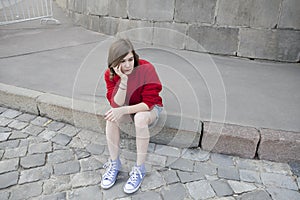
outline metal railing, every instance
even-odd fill
[[[52,6],[53,0],[0,0],[0,25],[4,25],[21,22],[33,20],[41,19],[41,23],[45,21],[46,22],[51,21],[59,25],[59,21],[53,18],[53,10]]]

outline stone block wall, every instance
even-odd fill
[[[166,46],[174,48],[232,56],[288,62],[300,62],[300,0],[294,0],[181,0],[166,0],[162,1],[158,0],[55,0],[59,5],[66,10],[76,23],[88,29],[110,35],[115,35],[121,33],[133,40],[149,44]]]

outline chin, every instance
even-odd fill
[[[132,70],[125,72],[126,75],[128,75],[132,73]]]

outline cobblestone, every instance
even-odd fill
[[[254,191],[252,192],[246,193],[237,198],[237,200],[247,200],[251,199],[260,200],[272,200],[272,199],[266,191],[262,190],[256,190],[258,191]]]
[[[209,160],[210,156],[210,154],[208,152],[200,150],[201,149],[184,149],[182,153],[182,158],[196,161],[205,161]]]
[[[100,171],[87,171],[85,172],[81,172],[71,176],[71,181],[72,187],[84,187],[92,185],[96,185],[100,183],[101,179],[101,176]]]
[[[19,173],[15,171],[14,172],[4,173],[5,174],[0,174],[0,189],[1,189],[14,185],[16,185],[18,181]]]
[[[3,117],[0,116],[0,126],[6,126],[14,120]]]
[[[178,176],[177,175],[176,171],[172,170],[165,170],[167,171],[162,171],[161,174],[163,177],[167,185],[169,184],[176,183],[180,181]]]
[[[7,172],[14,171],[16,171],[18,169],[19,163],[19,158],[13,158],[15,159],[4,160],[0,161],[0,174]]]
[[[167,164],[166,165],[172,168],[177,169],[184,171],[188,171],[192,172],[194,167],[194,161],[180,158],[169,157],[167,161]]]
[[[0,114],[6,111],[8,108],[2,107],[0,107]]]
[[[181,183],[186,183],[196,181],[203,179],[204,179],[204,177],[203,173],[195,172],[188,172],[178,171],[177,173]]]
[[[70,161],[66,162],[57,164],[54,164],[54,174],[57,175],[67,175],[76,173],[80,171],[80,166],[78,161]]]
[[[48,166],[44,166],[44,167],[35,168],[22,171],[20,176],[19,183],[20,184],[28,183],[50,178],[50,176],[52,173],[52,167]]]
[[[224,155],[220,154],[216,154],[214,153],[212,154],[211,155],[211,161],[216,164],[220,166],[233,166],[233,160],[231,156]]]
[[[0,150],[0,160],[1,160],[3,156],[5,151],[4,150]]]
[[[0,191],[0,199],[9,199],[9,197],[10,193],[6,191]]]
[[[22,121],[25,122],[29,122],[36,118],[36,116],[31,114],[29,114],[25,113],[21,115],[16,118],[16,120]]]
[[[20,148],[8,149],[6,150],[4,154],[4,158],[6,159],[13,158],[22,157],[26,155],[27,151],[27,147],[18,147]]]
[[[12,132],[8,132],[4,133],[1,133],[0,136],[0,142],[5,141],[10,137],[11,133]]]
[[[47,153],[52,151],[52,144],[49,142],[40,142],[42,143],[33,144],[29,145],[29,149],[28,150],[29,154],[42,153]]]
[[[6,117],[12,119],[13,119],[22,114],[23,113],[15,110],[9,109],[5,111],[1,114],[2,117]]]
[[[195,199],[206,199],[211,198],[215,196],[215,192],[214,191],[208,182],[204,180],[201,181],[188,183],[186,185],[192,198]]]
[[[156,189],[164,185],[165,184],[165,180],[164,182],[162,175],[160,173],[153,171],[155,172],[153,172],[148,176],[147,176],[143,182],[143,185],[141,186],[141,190],[144,191]]]
[[[70,142],[72,138],[70,136],[63,134],[58,134],[52,138],[51,141],[52,141],[60,145],[66,146]]]
[[[104,163],[101,162],[94,157],[89,157],[91,158],[88,158],[80,160],[81,171],[87,171],[96,170],[102,168],[102,167]]]
[[[36,136],[41,133],[44,129],[45,128],[33,125],[30,124],[24,131],[24,132],[34,136]]]
[[[71,187],[71,182],[69,174],[64,176],[51,176],[51,178],[46,180],[45,181],[43,185],[43,190],[45,195],[47,195],[61,192],[65,191],[70,190],[72,186]]]
[[[240,175],[240,180],[242,181],[249,182],[258,183],[262,183],[260,177],[259,173],[257,171],[245,170],[242,169],[239,171]]]
[[[73,160],[74,158],[73,152],[70,150],[58,150],[54,152],[48,154],[48,162],[50,163],[57,164],[55,163],[60,163]]]
[[[10,140],[17,139],[24,139],[28,137],[29,135],[23,132],[17,131],[13,131],[9,138]]]
[[[195,162],[194,171],[199,172],[201,172],[207,175],[216,175],[217,173],[217,169],[216,165],[213,164],[208,162],[205,163],[201,162]]]
[[[59,133],[62,133],[71,137],[74,137],[80,130],[80,129],[70,125],[65,125],[60,131],[59,129]]]
[[[16,120],[13,120],[9,125],[8,123],[8,127],[11,128],[18,130],[21,130],[27,126],[29,125],[27,124],[29,123]]]
[[[179,157],[181,153],[179,148],[166,146],[164,145],[156,145],[155,152],[157,154],[167,156],[175,157]]]
[[[181,184],[175,184],[168,186],[162,189],[161,193],[164,200],[165,199],[180,200],[184,199],[188,197],[188,194],[185,187]]]
[[[32,197],[36,197],[42,194],[42,182],[35,182],[33,183],[26,184],[22,185],[19,185],[16,187],[12,189],[11,196],[10,198],[16,200],[20,200],[27,199]]]
[[[44,200],[52,200],[54,199],[59,200],[63,200],[67,198],[67,193],[65,192],[56,194],[48,195],[43,195],[42,198]]]
[[[218,170],[218,176],[221,178],[233,180],[240,180],[240,178],[238,170],[236,167],[226,166],[228,167],[219,167]]]
[[[32,200],[47,199],[120,199],[126,200],[133,199],[199,199],[240,200],[254,199],[271,200],[287,199],[295,200],[300,198],[299,187],[300,183],[298,163],[279,163],[262,160],[253,160],[207,152],[197,149],[182,149],[151,143],[149,146],[146,167],[148,172],[142,184],[141,189],[132,195],[128,195],[123,192],[123,186],[128,178],[128,173],[135,163],[136,155],[132,141],[123,141],[121,154],[122,170],[119,175],[115,186],[107,191],[100,188],[101,175],[105,170],[101,168],[108,158],[108,150],[106,144],[105,135],[77,128],[71,125],[45,118],[0,107],[0,200],[28,199]],[[28,125],[18,127],[16,122],[21,122]]]
[[[9,149],[18,147],[20,143],[20,140],[13,140],[9,141],[5,141],[0,143],[0,149]]]
[[[218,197],[219,196],[220,197],[233,195],[233,191],[227,182],[222,180],[218,180],[214,181],[209,182],[216,193]]]
[[[64,127],[65,125],[66,124],[59,122],[53,121],[49,124],[48,124],[47,128],[52,131],[58,131]]]
[[[138,194],[133,196],[132,199],[133,200],[150,200],[154,199],[156,200],[160,200],[162,199],[160,195],[157,193],[153,191],[146,191],[148,192],[140,193]],[[124,200],[128,198],[122,198],[122,200],[124,199]]]
[[[46,140],[51,140],[54,136],[55,138],[56,132],[48,130],[45,130],[39,134],[40,137]]]
[[[86,199],[93,200],[97,200],[102,199],[102,194],[98,187],[96,186],[90,186],[92,187],[80,188],[76,189],[68,194],[69,199],[72,200]]]
[[[298,200],[300,199],[300,195],[299,191],[289,190],[281,188],[278,188],[272,187],[267,189],[268,193],[271,194],[272,199],[277,200],[286,200],[284,199],[293,200]]]
[[[30,168],[37,167],[45,165],[46,161],[46,155],[44,154],[32,154],[34,155],[29,155],[25,157],[22,157],[20,163],[21,166],[26,169],[26,168]]]
[[[256,189],[256,186],[254,184],[248,183],[237,181],[233,181],[229,180],[228,182],[231,188],[233,189],[234,193],[240,194],[241,193],[252,191]]]
[[[1,127],[0,125],[0,133],[12,132],[11,131],[11,129],[7,127]],[[1,119],[0,118],[0,120],[1,120]]]
[[[50,120],[50,119],[38,116],[39,117],[36,117],[33,121],[32,119],[31,124],[38,126],[42,126],[46,125],[46,124],[51,122],[53,120]]]
[[[262,173],[261,176],[262,181],[264,185],[269,186],[274,186],[278,187],[283,188],[294,190],[298,190],[297,184],[296,183],[292,177],[279,174],[271,173]]]
[[[78,160],[89,157],[91,154],[87,151],[83,149],[79,148],[81,149],[75,149],[75,153],[77,157]]]

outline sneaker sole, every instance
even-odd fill
[[[109,185],[106,185],[106,186],[102,184],[102,181],[100,186],[102,187],[101,188],[105,189],[109,189],[110,188],[114,185],[116,181],[115,181]]]
[[[102,180],[101,183],[101,185],[100,183],[101,188],[105,189],[109,189],[110,188],[116,183],[118,175],[119,175],[119,171],[116,176],[116,178],[114,182],[109,185],[106,185],[106,186],[102,184]]]
[[[126,188],[124,187],[123,189],[126,194],[131,194],[137,191],[140,187],[142,183],[142,181],[135,189],[131,190],[124,189]]]

